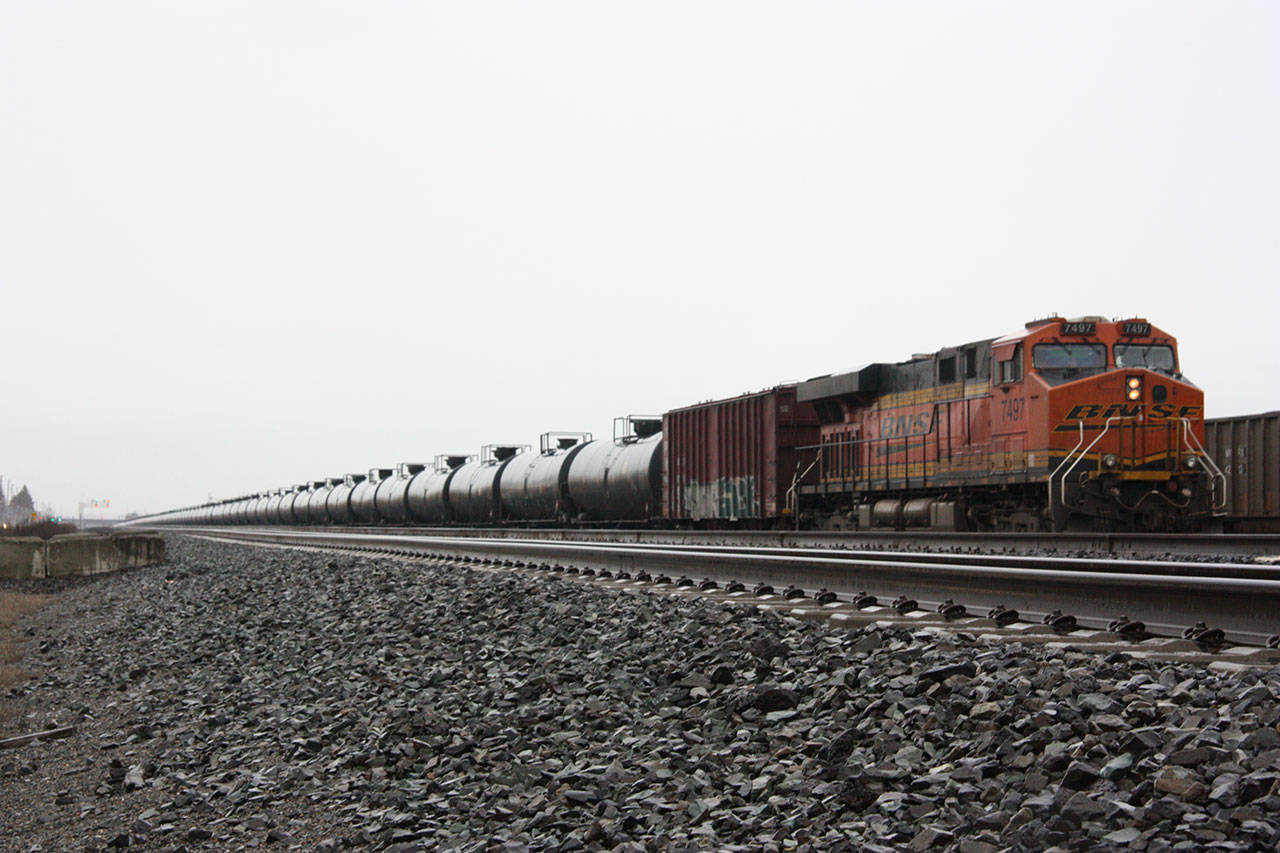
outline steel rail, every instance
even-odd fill
[[[169,529],[244,542],[363,549],[521,563],[565,563],[602,570],[708,577],[717,581],[830,590],[845,596],[864,591],[886,602],[901,594],[917,600],[923,608],[951,599],[977,615],[1001,604],[1034,619],[1055,608],[1074,615],[1083,627],[1102,628],[1120,615],[1143,621],[1153,633],[1174,637],[1198,621],[1223,630],[1230,641],[1258,646],[1280,629],[1280,577],[1231,573],[1244,568],[1237,564],[1129,563],[1120,571],[1101,571],[1096,560],[1048,563],[1007,560],[944,559],[956,555],[900,555],[907,559],[878,559],[855,553],[804,549],[736,549],[538,540],[309,530],[298,528],[184,527]],[[1202,574],[1186,574],[1189,566]]]
[[[668,530],[512,527],[439,527],[384,525],[354,527],[303,526],[289,529],[375,533],[383,535],[428,535],[458,537],[540,539],[562,541],[641,543],[674,545],[699,544],[782,547],[787,548],[878,549],[911,547],[953,551],[1015,553],[1029,552],[1090,553],[1135,556],[1207,556],[1247,558],[1272,557],[1280,561],[1280,535],[1263,534],[1033,533],[991,533],[896,530],[830,531]],[[272,525],[261,529],[285,529]]]

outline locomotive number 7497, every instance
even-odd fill
[[[1020,421],[1023,417],[1025,410],[1025,398],[1001,399],[1001,417],[1003,421],[1010,422]]]

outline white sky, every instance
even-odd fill
[[[613,415],[651,412],[1012,331],[1046,313],[1145,316],[1180,339],[1184,372],[1205,389],[1211,417],[1278,409],[1280,255],[1280,4],[1272,2],[850,3],[580,3],[62,2],[7,0],[0,6],[0,356],[0,472],[67,514],[84,498],[112,498],[112,510],[151,511],[498,442],[532,443],[549,428],[609,433]]]

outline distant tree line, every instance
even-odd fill
[[[25,484],[15,493],[11,493],[12,486],[6,491],[3,477],[0,477],[0,523],[12,527],[18,525],[24,525],[40,521],[42,516],[51,516],[52,512],[47,509],[43,513],[37,510],[34,500]]]
[[[7,494],[3,478],[0,476],[0,536],[34,536],[47,539],[53,536],[77,531],[76,525],[62,522],[60,518],[54,518],[52,510],[47,507],[37,510],[36,504],[25,484],[16,493]]]

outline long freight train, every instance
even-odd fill
[[[943,529],[1073,530],[1198,530],[1215,525],[1225,498],[1224,475],[1206,451],[1203,392],[1182,376],[1176,340],[1146,320],[1049,317],[1008,336],[947,348],[900,363],[881,363],[750,394],[671,410],[660,418],[618,418],[612,442],[581,433],[547,433],[539,446],[489,445],[477,456],[439,456],[433,465],[411,464],[321,480],[137,519],[136,524],[537,524],[868,528],[916,526]]]

